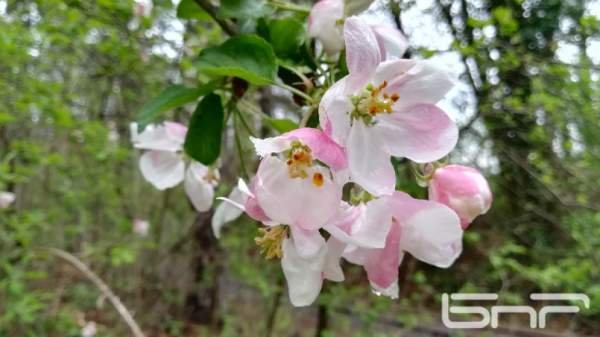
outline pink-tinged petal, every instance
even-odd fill
[[[177,124],[175,123],[156,125],[148,125],[142,133],[138,133],[136,124],[132,123],[130,127],[131,134],[131,138],[135,148],[142,149],[162,151],[176,152],[182,149],[184,138],[182,140],[174,130],[175,128],[172,124]],[[172,125],[168,127],[165,125]]]
[[[429,200],[436,201],[445,204],[454,210],[460,217],[462,229],[466,229],[473,219],[479,215],[487,212],[491,206],[492,200],[492,193],[488,183],[484,176],[474,168],[458,165],[448,165],[436,170],[429,184]]]
[[[4,209],[9,207],[15,200],[16,198],[14,193],[10,192],[0,192],[0,209]]]
[[[346,19],[344,26],[344,36],[346,47],[346,57],[348,69],[350,74],[347,80],[348,90],[351,92],[362,89],[369,82],[381,60],[378,42],[373,31],[368,24],[358,17],[351,17]]]
[[[214,194],[214,186],[211,180],[208,179],[209,174],[209,168],[202,164],[197,162],[192,162],[188,168],[185,178],[184,185],[185,190],[188,197],[197,211],[202,212],[208,211],[212,205]]]
[[[293,241],[286,238],[282,244],[283,256],[281,262],[283,271],[287,282],[289,297],[292,304],[297,307],[307,306],[314,302],[318,296],[322,287],[323,279],[322,275],[327,249],[324,244],[321,250],[313,257],[309,259],[302,258],[298,253]]]
[[[327,165],[334,170],[341,170],[347,167],[347,160],[345,150],[322,131],[314,128],[300,128],[281,135],[280,137],[290,141],[294,140],[298,140],[310,148],[314,157]]]
[[[332,85],[325,93],[322,98],[319,105],[319,117],[320,125],[324,132],[340,144],[345,144],[346,139],[350,129],[351,123],[349,113],[354,109],[346,92],[346,87],[345,83],[348,77],[346,76]]]
[[[250,187],[245,186],[242,179],[238,183],[238,187],[248,195],[248,197],[244,205],[244,209],[248,216],[267,225],[273,221],[266,215],[264,211],[259,204],[256,195],[255,190],[256,192],[257,177],[255,176],[251,181]],[[240,184],[241,181],[243,184]]]
[[[279,153],[284,151],[290,148],[291,140],[278,135],[277,137],[273,137],[261,139],[253,137],[249,137],[254,146],[257,154],[261,157],[265,157],[271,154],[275,153]]]
[[[188,128],[184,125],[179,123],[174,122],[170,122],[166,121],[168,122],[164,122],[165,130],[168,137],[174,141],[179,143],[182,144],[184,143]]]
[[[388,85],[385,91],[389,93],[397,93],[400,98],[394,106],[394,110],[400,111],[418,104],[427,103],[434,104],[443,98],[446,94],[456,84],[456,79],[451,73],[435,64],[433,61],[416,61],[413,66],[409,69],[401,76],[396,76],[394,80],[388,81]],[[403,62],[405,67],[406,62],[399,60],[391,62]]]
[[[459,219],[455,212],[445,205],[432,201],[415,199],[402,192],[395,192],[394,196],[390,198],[395,221],[399,222],[402,229],[400,245],[401,249],[408,252],[418,259],[432,265],[443,268],[449,267],[461,253],[463,232],[461,228]]]
[[[398,267],[400,263],[400,243],[401,237],[404,233],[398,224],[394,224],[390,229],[385,243],[385,247],[381,249],[371,249],[371,250],[364,264],[370,283],[381,289],[385,289],[389,287],[398,280]]]
[[[211,224],[213,232],[216,238],[219,239],[222,227],[227,223],[239,218],[244,210],[245,209],[241,208],[249,197],[239,190],[236,186],[229,195],[227,199],[235,204],[227,202],[222,202],[216,207],[215,212],[211,220]]]
[[[395,188],[395,172],[391,163],[389,153],[385,152],[384,144],[377,133],[378,130],[364,124],[362,120],[355,120],[349,135],[346,149],[348,157],[351,179],[370,193],[377,196],[391,194]]]
[[[397,83],[409,79],[406,75],[412,68],[414,68],[419,61],[411,59],[399,59],[395,60],[387,60],[379,64],[379,65],[373,78],[373,85],[380,86],[384,81],[389,84],[385,89],[386,92],[393,93],[395,92],[389,88],[396,90],[397,88]]]
[[[309,36],[318,39],[323,46],[323,48],[327,54],[332,55],[336,54],[344,48],[344,42],[342,32],[342,28],[338,23],[339,20],[343,18],[343,6],[344,8],[343,0],[321,0],[312,7],[308,20],[308,32]]]
[[[406,38],[397,28],[381,24],[371,26],[374,32],[378,42],[382,59],[386,60],[397,59],[402,57],[408,47],[408,42]]]
[[[388,115],[378,116],[378,123],[375,127],[390,154],[400,157],[405,157],[419,163],[432,162],[445,156],[454,149],[458,139],[458,129],[453,121],[448,117],[446,113],[436,106],[429,104],[420,104],[399,112]]]
[[[314,157],[327,165],[334,170],[339,170],[344,169],[347,165],[345,150],[326,134],[321,130],[313,128],[299,128],[275,137],[261,139],[250,137],[259,156],[264,157],[274,153],[279,153],[289,149],[293,141],[297,140],[306,145],[311,149]]]
[[[369,248],[383,248],[392,223],[392,219],[391,212],[387,198],[380,198],[364,204],[343,207],[331,223],[324,227],[332,236],[345,243],[360,247]]]
[[[334,215],[341,200],[341,189],[330,179],[328,170],[318,166],[312,167],[308,174],[309,178],[290,178],[287,164],[274,157],[267,157],[261,161],[256,177],[257,179],[254,191],[260,206],[271,220],[279,223],[299,226],[307,230],[315,230],[320,228]],[[315,173],[320,173],[323,178],[323,184],[319,186],[315,185],[312,178]]]
[[[157,189],[162,190],[176,186],[184,179],[185,165],[181,157],[177,154],[173,152],[163,151],[148,151],[141,156],[139,166],[143,177]]]
[[[340,260],[345,249],[347,245],[343,242],[336,239],[331,236],[327,241],[327,253],[325,258],[325,262],[323,270],[323,278],[336,282],[343,282],[345,278],[343,271],[340,264]]]
[[[290,226],[291,233],[291,237],[293,241],[299,256],[303,258],[310,258],[317,254],[325,243],[324,239],[321,235],[318,230],[307,230],[303,229],[298,226]]]

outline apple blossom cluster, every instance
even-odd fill
[[[370,24],[358,16],[344,17],[342,0],[322,0],[314,6],[309,18],[308,31],[320,44],[326,53],[333,55],[345,48],[346,62],[349,74],[327,89],[319,104],[319,128],[300,128],[272,138],[250,138],[260,159],[256,175],[247,183],[241,179],[228,197],[216,209],[212,223],[215,234],[219,238],[222,225],[244,214],[263,224],[255,241],[267,259],[279,259],[287,282],[290,301],[295,306],[309,306],[319,296],[324,280],[342,282],[344,278],[341,260],[364,267],[374,293],[398,298],[398,268],[407,253],[424,262],[442,268],[450,267],[461,253],[463,232],[477,216],[489,210],[492,197],[487,181],[476,169],[457,165],[446,165],[440,162],[455,147],[458,137],[457,127],[444,111],[435,105],[453,86],[455,81],[449,73],[427,60],[401,59],[408,43],[400,31],[387,26]],[[186,165],[180,152],[187,128],[175,123],[150,126],[140,134],[133,127],[132,138],[135,147],[146,150],[140,160],[140,168],[144,177],[159,189],[171,188],[184,180],[186,193],[198,211],[207,211],[212,205],[214,188],[219,180],[218,171],[195,162]],[[415,199],[405,192],[396,190],[396,176],[391,157],[405,158],[423,169],[418,179],[428,185],[428,200]]]

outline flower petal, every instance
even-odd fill
[[[293,241],[299,256],[303,258],[310,258],[316,255],[320,250],[325,243],[324,239],[321,235],[318,230],[307,230],[303,229],[298,226],[290,226],[291,232],[291,237]]]
[[[278,223],[293,225],[297,225],[307,230],[314,230],[322,227],[336,212],[341,199],[341,189],[331,180],[328,170],[318,166],[314,166],[307,179],[299,178],[290,178],[287,164],[274,157],[268,157],[262,160],[257,173],[257,181],[254,190],[259,205],[270,219]],[[320,173],[323,177],[323,185],[317,186],[312,181],[312,174]]]
[[[400,241],[400,247],[420,260],[438,267],[445,268],[449,267],[460,254],[462,250],[462,237],[463,233],[457,214],[445,205],[432,201],[415,199],[402,192],[395,192],[391,200],[395,220],[399,222],[402,228],[402,237]]]
[[[427,103],[434,104],[441,100],[450,89],[455,85],[456,81],[453,75],[447,71],[441,68],[433,62],[427,60],[425,61],[413,61],[413,65],[401,76],[396,76],[394,80],[389,81],[385,91],[389,93],[398,93],[400,98],[394,106],[394,110],[401,111],[416,104]],[[393,61],[399,67],[405,67],[408,63],[402,60]]]
[[[179,184],[184,178],[185,165],[181,157],[177,154],[173,152],[163,151],[148,151],[141,156],[139,164],[141,172],[144,178],[156,188],[160,190],[173,187]]]
[[[350,74],[348,78],[348,91],[353,92],[360,89],[367,84],[381,61],[381,57],[377,40],[375,35],[368,24],[358,17],[351,17],[346,19],[344,26],[344,36],[346,47],[346,57],[348,69]]]
[[[206,180],[206,177],[209,173],[209,168],[202,164],[197,162],[192,162],[187,170],[184,183],[185,190],[190,200],[198,212],[204,212],[209,210],[213,203],[214,191],[214,187],[212,183]]]
[[[133,123],[130,126],[131,138],[135,148],[151,150],[176,152],[181,150],[184,141],[187,128],[180,124],[171,122],[167,122],[161,125],[148,125],[142,133],[137,133],[137,124]]]
[[[212,229],[215,236],[218,240],[220,238],[221,228],[227,223],[232,221],[236,219],[241,215],[244,210],[233,204],[229,202],[221,202],[216,208],[211,223]],[[247,201],[248,196],[246,195],[236,187],[235,187],[229,195],[227,199],[234,202],[238,205],[242,205]]]
[[[0,191],[0,209],[4,209],[7,208],[15,201],[16,197],[14,193],[2,191],[1,193]]]
[[[343,18],[344,5],[342,0],[321,0],[312,7],[308,20],[308,32],[309,36],[316,38],[321,42],[326,53],[330,55],[338,54],[344,47],[344,42],[341,29],[338,24],[337,21]]]
[[[391,227],[386,240],[385,247],[381,249],[371,249],[369,254],[364,264],[370,283],[380,289],[388,289],[392,284],[397,282],[398,278],[398,267],[400,264],[400,248],[401,230],[398,224],[391,225]]]
[[[436,106],[431,104],[420,104],[400,112],[378,117],[379,122],[375,127],[390,154],[401,157],[405,157],[419,163],[431,162],[440,159],[452,151],[458,141],[458,129],[453,121],[448,117],[446,113]]]
[[[290,301],[295,307],[307,306],[314,302],[320,292],[323,281],[322,273],[325,261],[325,257],[327,249],[324,244],[321,250],[312,259],[304,259],[299,256],[292,240],[285,238],[282,244],[283,256],[281,262],[283,271],[287,282]]]
[[[388,25],[380,24],[371,26],[378,42],[382,59],[386,60],[397,59],[403,56],[408,47],[408,42],[405,36],[397,29]]]
[[[356,120],[351,128],[347,143],[347,150],[351,179],[370,193],[377,196],[390,194],[394,191],[395,185],[395,172],[391,163],[389,154],[385,152],[384,146],[374,128],[366,126],[361,120]]]
[[[349,206],[341,211],[332,223],[324,227],[332,236],[345,243],[360,247],[369,248],[383,248],[392,223],[392,219],[391,212],[387,198],[380,198],[369,202],[366,204],[360,204],[356,206]]]
[[[346,76],[335,83],[326,91],[321,100],[319,106],[319,117],[320,125],[324,132],[340,144],[345,144],[351,125],[350,115],[349,115],[353,108],[352,104],[346,92],[346,82],[349,76]]]
[[[340,264],[340,260],[345,249],[347,245],[343,242],[336,239],[331,236],[327,241],[327,253],[325,259],[325,263],[323,269],[323,278],[336,282],[343,282],[345,278],[343,271]]]

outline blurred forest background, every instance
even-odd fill
[[[462,139],[450,159],[480,168],[491,182],[495,198],[492,211],[476,220],[466,233],[464,253],[450,270],[434,269],[408,257],[401,267],[401,299],[394,301],[372,295],[361,268],[345,265],[347,282],[328,285],[315,306],[294,310],[288,302],[279,263],[264,260],[254,244],[258,226],[244,216],[228,226],[218,242],[210,231],[210,213],[195,214],[181,186],[161,193],[142,179],[138,169],[139,154],[130,144],[129,125],[141,107],[171,83],[195,83],[199,76],[192,61],[202,48],[219,43],[225,32],[193,1],[156,0],[149,16],[137,15],[138,5],[129,0],[0,0],[0,191],[14,191],[17,201],[8,209],[0,209],[0,336],[87,336],[93,325],[97,336],[127,336],[130,332],[107,300],[79,271],[38,247],[54,247],[73,253],[99,275],[125,303],[148,336],[398,336],[402,328],[439,326],[440,297],[443,292],[498,292],[504,304],[526,303],[530,292],[581,292],[591,297],[591,309],[556,320],[548,331],[570,331],[578,335],[600,335],[600,38],[599,1],[571,0],[456,0],[406,1],[388,6],[411,42],[410,57],[442,57],[460,74],[463,84],[445,103],[459,124]],[[235,183],[240,166],[231,122],[224,144],[219,195],[226,195]],[[270,88],[249,92],[261,99],[259,108],[268,114],[296,111],[290,96]],[[252,109],[240,109],[252,126],[266,135],[272,134]],[[186,123],[194,105],[169,111],[168,118]],[[246,166],[256,162],[246,136],[241,137]],[[404,188],[424,196],[411,181],[409,171],[399,166],[398,174],[406,176]],[[134,219],[149,220],[150,228],[146,235],[133,230]],[[290,12],[278,11],[269,15],[268,21]],[[231,19],[240,28],[252,20]],[[517,318],[506,326],[527,326]],[[281,9],[281,0],[266,2]],[[310,8],[310,2],[292,4]]]

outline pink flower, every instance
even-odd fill
[[[343,0],[321,0],[312,7],[308,20],[308,32],[309,36],[316,38],[320,41],[326,53],[330,55],[338,54],[344,47],[344,42],[342,34],[342,26],[340,22],[343,18],[344,14],[344,7]]]
[[[135,0],[134,3],[134,9],[133,11],[135,16],[139,17],[144,16],[142,17],[146,17],[150,16],[153,8],[153,1],[151,0]]]
[[[312,7],[308,20],[308,30],[309,36],[317,39],[322,45],[326,53],[330,55],[334,55],[340,52],[344,47],[344,38],[342,29],[344,17],[344,0],[321,0]],[[378,45],[382,56],[386,59],[401,58],[407,48],[408,43],[405,37],[399,30],[394,27],[382,24],[376,25],[369,25],[369,27],[376,36]]]
[[[474,168],[458,165],[449,165],[436,169],[429,184],[429,199],[446,205],[454,210],[460,218],[462,228],[466,229],[476,216],[486,213],[490,209],[492,201],[492,194],[488,183],[481,173]]]
[[[15,200],[16,198],[14,193],[10,192],[0,192],[0,209],[4,209],[9,207]]]
[[[198,162],[191,162],[186,171],[185,162],[181,153],[188,128],[178,123],[166,122],[160,125],[149,125],[142,133],[138,133],[136,123],[131,123],[131,138],[135,148],[149,150],[141,156],[139,164],[142,176],[157,189],[162,190],[176,186],[183,181],[186,193],[197,211],[202,212],[207,211],[212,205],[215,187],[220,179],[218,170],[210,168]]]
[[[133,222],[133,232],[143,237],[147,236],[149,229],[150,225],[148,221],[146,220],[139,219],[135,218]]]
[[[288,225],[300,233],[318,231],[336,212],[341,200],[341,188],[333,180],[332,171],[343,170],[346,166],[346,157],[343,149],[320,130],[309,128],[301,128],[273,138],[261,139],[251,138],[259,155],[264,157],[258,168],[254,189],[258,203],[268,217],[275,222]],[[279,156],[270,156],[275,153]]]
[[[346,148],[351,179],[373,195],[389,195],[393,193],[395,185],[395,173],[390,161],[390,156],[405,157],[420,163],[438,160],[449,153],[457,142],[458,130],[447,114],[435,105],[454,84],[454,80],[444,71],[437,68],[429,61],[422,61],[399,59],[384,61],[378,37],[367,24],[357,17],[350,17],[345,22],[344,31],[349,75],[339,81],[328,90],[321,101],[319,109],[320,124],[324,131]]]
[[[398,268],[406,251],[421,261],[443,268],[449,267],[460,254],[462,249],[462,236],[463,232],[460,226],[458,216],[450,209],[444,205],[431,201],[414,199],[404,192],[394,192],[392,196],[387,196],[352,207],[360,214],[366,211],[367,215],[363,219],[369,218],[368,213],[371,208],[371,218],[379,221],[366,222],[358,215],[355,222],[350,221],[340,226],[344,232],[357,233],[362,231],[370,233],[375,238],[370,247],[366,246],[364,241],[358,242],[344,238],[327,226],[326,228],[334,237],[348,245],[344,249],[343,256],[346,260],[364,267],[375,292],[397,299],[398,293],[397,281],[398,277]]]

